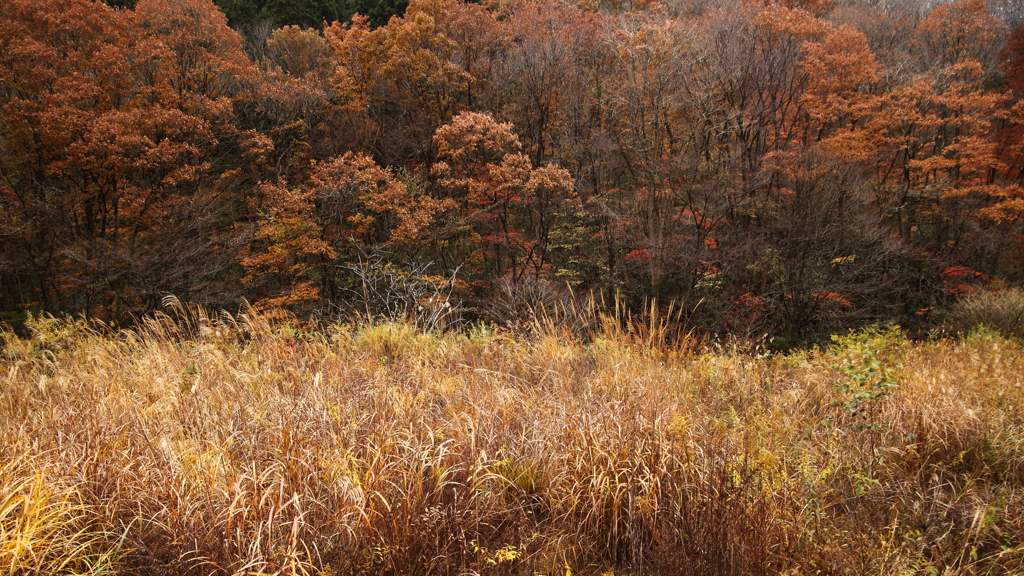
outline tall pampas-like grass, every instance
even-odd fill
[[[508,331],[479,326],[456,333],[429,332],[401,323],[358,323],[312,328],[282,313],[246,310],[237,317],[168,302],[167,313],[150,317],[128,332],[81,321],[32,317],[27,338],[5,332],[0,363],[0,572],[14,574],[392,574],[396,575],[537,574],[1010,574],[1024,571],[1024,359],[1018,342],[985,332],[968,339],[911,343],[897,330],[870,330],[844,336],[832,348],[777,355],[697,342],[654,305],[642,319],[603,314],[590,307],[538,313],[530,330]]]

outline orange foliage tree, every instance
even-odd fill
[[[231,140],[232,96],[242,90],[251,69],[234,34],[212,2],[142,0],[134,12],[110,9],[100,3],[72,0],[33,2],[15,0],[4,4],[0,29],[0,67],[6,88],[0,96],[3,120],[2,173],[6,183],[0,214],[5,227],[5,249],[26,281],[18,291],[22,300],[35,300],[48,309],[104,306],[137,310],[156,305],[162,292],[201,290],[229,265],[223,257],[209,257],[210,268],[197,274],[188,260],[224,244],[219,220],[228,206],[208,171],[210,153]]]
[[[255,208],[262,216],[252,245],[242,263],[247,272],[242,281],[257,290],[257,305],[266,308],[288,306],[298,309],[326,302],[338,302],[346,281],[342,270],[354,257],[353,251],[385,248],[399,252],[398,257],[415,258],[430,237],[430,228],[440,214],[455,206],[452,200],[437,200],[430,195],[411,190],[388,169],[380,168],[368,155],[349,152],[316,164],[305,184],[293,187],[284,182],[261,185],[262,204]]]
[[[455,43],[440,31],[431,2],[411,2],[403,18],[394,18],[386,25],[371,31],[365,18],[356,16],[349,25],[334,24],[325,33],[334,48],[339,68],[337,79],[339,90],[355,92],[376,125],[379,143],[374,152],[388,161],[403,162],[426,153],[428,160],[433,132],[450,118],[467,95],[474,78],[454,61],[457,50]]]
[[[225,303],[245,293],[263,304],[307,309],[340,302],[374,271],[356,264],[381,263],[395,279],[436,264],[448,280],[456,269],[470,274],[477,298],[499,288],[515,294],[517,283],[569,280],[577,287],[615,290],[637,307],[650,297],[701,303],[693,320],[751,334],[761,329],[800,339],[865,320],[907,319],[948,299],[948,270],[966,269],[957,285],[1019,280],[1024,186],[1022,36],[1010,4],[960,0],[935,5],[785,0],[659,3],[414,0],[405,14],[373,28],[364,16],[325,28],[250,29],[245,46],[208,0],[142,0],[132,9],[115,10],[86,0],[8,0],[0,8],[0,311],[36,306],[54,310],[145,311],[165,293]]]
[[[528,272],[540,277],[550,266],[548,250],[557,208],[575,200],[574,184],[567,170],[551,165],[534,168],[510,124],[496,122],[490,115],[468,112],[460,114],[438,130],[434,137],[440,161],[432,166],[432,171],[445,195],[458,203],[459,220],[454,232],[466,239],[470,252],[463,257],[476,266],[475,273],[485,272],[487,276],[519,278]]]

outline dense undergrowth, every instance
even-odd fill
[[[68,320],[33,319],[31,338],[7,333],[0,363],[0,572],[7,574],[612,574],[1007,574],[1024,571],[1024,356],[1018,343],[983,331],[967,339],[911,343],[897,330],[868,330],[840,338],[829,349],[770,355],[667,338],[662,326],[605,321],[584,336],[547,324],[521,335],[479,328],[460,333],[423,333],[403,324],[350,325],[310,331],[286,319],[251,312],[236,319],[183,309],[147,320],[135,330],[117,332]]]

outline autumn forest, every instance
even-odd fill
[[[1014,2],[967,0],[948,2],[677,0],[661,3],[584,0],[568,2],[414,0],[401,15],[327,23],[313,11],[297,19],[219,10],[210,0],[140,0],[130,8],[86,0],[6,0],[0,8],[0,314],[15,325],[32,312],[73,313],[116,323],[154,311],[166,297],[231,311],[247,300],[262,309],[284,307],[303,317],[404,317],[433,326],[455,317],[515,323],[542,307],[577,305],[585,298],[635,310],[672,302],[685,322],[710,334],[742,338],[771,335],[783,344],[812,341],[850,327],[891,321],[913,330],[930,330],[964,294],[1019,285],[1024,279],[1024,34],[1022,9]]]
[[[410,0],[0,0],[0,574],[15,576],[981,576],[1024,574],[1024,1],[1017,0]]]

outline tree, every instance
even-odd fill
[[[224,248],[223,221],[231,207],[224,188],[208,174],[209,158],[219,146],[244,145],[245,138],[234,130],[232,96],[243,88],[250,69],[237,36],[225,26],[223,17],[209,1],[140,0],[136,13],[112,10],[101,4],[74,0],[55,0],[51,2],[13,2],[4,4],[2,75],[6,87],[0,100],[4,113],[2,173],[10,193],[4,195],[2,216],[16,264],[12,266],[23,301],[35,301],[52,310],[84,308],[138,311],[157,305],[162,292],[220,291],[213,286],[226,265],[221,255],[204,260],[212,265],[196,269],[195,250],[181,251],[182,241],[206,251]]]
[[[434,18],[414,1],[402,19],[395,18],[385,26],[370,31],[366,18],[354,18],[351,25],[335,25],[327,30],[327,38],[335,49],[339,66],[338,82],[340,91],[350,90],[359,94],[365,103],[370,116],[379,129],[374,153],[386,163],[402,163],[415,159],[421,161],[432,158],[431,137],[434,131],[450,118],[466,96],[473,78],[454,62],[456,48],[454,43],[439,30]]]
[[[497,11],[481,4],[451,0],[434,0],[430,2],[419,2],[413,9],[425,12],[434,18],[440,31],[454,43],[455,50],[451,60],[461,67],[472,78],[466,98],[466,105],[472,109],[487,109],[501,104],[492,84],[512,43],[508,27],[503,22],[499,22]]]
[[[257,289],[255,305],[264,309],[291,306],[299,306],[318,301],[321,295],[315,273],[319,271],[316,260],[334,258],[336,254],[322,237],[321,229],[316,223],[313,212],[315,192],[308,188],[290,188],[285,184],[263,183],[260,188],[260,196],[264,201],[259,209],[263,215],[255,233],[256,243],[249,246],[248,254],[240,262],[248,274],[242,277],[242,282]]]
[[[539,277],[550,269],[548,254],[556,206],[574,201],[574,183],[566,170],[550,165],[534,169],[510,124],[497,122],[488,114],[464,112],[440,128],[434,136],[440,162],[433,165],[432,171],[445,194],[458,204],[459,220],[455,229],[471,252],[462,256],[475,266],[474,272],[493,278],[505,276],[517,278],[529,273]]]
[[[4,308],[35,304],[50,309],[61,309],[64,289],[72,280],[58,281],[54,278],[62,260],[61,248],[77,235],[94,235],[105,230],[107,212],[95,206],[110,206],[106,193],[115,191],[116,175],[105,171],[78,184],[67,183],[50,169],[50,164],[66,162],[66,147],[82,140],[94,117],[118,113],[118,104],[129,97],[133,87],[129,77],[129,15],[102,5],[70,1],[55,3],[13,1],[0,6],[0,81],[4,85],[0,95],[0,171],[5,183],[1,206],[6,284],[17,289],[5,291]]]
[[[890,74],[881,82],[884,89],[856,96],[860,102],[849,116],[848,130],[835,131],[823,141],[836,153],[871,170],[876,204],[904,245],[917,247],[937,263],[922,267],[921,283],[935,286],[938,274],[927,270],[971,263],[972,268],[992,275],[1013,268],[1006,258],[1006,240],[1014,234],[1012,225],[999,224],[996,207],[1013,192],[1001,178],[994,121],[1000,117],[1000,95],[985,88],[992,77],[991,55],[1003,32],[1003,26],[986,12],[984,3],[964,0],[939,6],[918,24],[914,40],[922,60],[920,71],[903,80]]]
[[[915,34],[916,40],[930,66],[947,66],[968,61],[975,61],[987,68],[995,63],[1007,27],[991,15],[987,9],[984,0],[958,0],[938,5],[918,26]]]
[[[350,152],[315,164],[305,185],[293,186],[286,182],[264,183],[260,186],[260,204],[254,207],[261,216],[255,239],[242,263],[247,272],[242,281],[258,290],[257,305],[267,308],[287,306],[300,310],[324,301],[338,303],[348,279],[344,267],[357,257],[362,249],[390,248],[410,259],[415,258],[430,237],[432,224],[441,213],[454,207],[454,201],[435,199],[429,195],[412,191],[389,170],[380,167],[367,155]]]
[[[846,143],[845,134],[848,128],[866,117],[873,102],[872,91],[879,78],[879,68],[863,34],[844,25],[826,35],[822,42],[808,41],[803,46],[803,57],[799,68],[807,77],[807,84],[800,103],[808,115],[816,139],[827,138],[839,153],[855,153]]]

